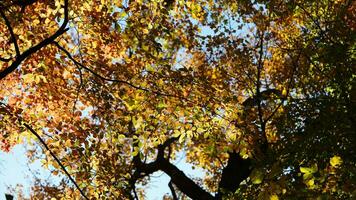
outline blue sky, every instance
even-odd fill
[[[4,152],[0,151],[0,200],[5,200],[5,193],[10,193],[16,196],[16,192],[14,193],[9,191],[8,187],[16,188],[16,185],[19,184],[23,186],[21,189],[25,195],[29,195],[31,185],[33,184],[34,177],[40,178],[44,180],[52,180],[55,184],[58,178],[50,173],[50,171],[42,167],[41,166],[41,162],[38,160],[30,164],[26,154],[26,144],[18,144],[12,148],[10,152]]]
[[[29,168],[36,169],[41,167],[39,162],[36,162],[33,164],[28,165],[28,160],[27,160],[25,147],[22,145],[16,145],[10,152],[6,153],[0,151],[0,200],[5,199],[4,194],[9,192],[8,187],[10,186],[14,187],[18,184],[24,185],[23,189],[24,193],[28,193],[32,178],[30,173]],[[42,171],[45,173],[45,170]]]

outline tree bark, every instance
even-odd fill
[[[178,188],[178,189],[189,197],[195,200],[213,200],[214,198],[212,195],[204,190],[188,177],[180,170],[175,166],[172,164],[167,160],[162,160],[159,165],[161,170],[171,177],[172,184],[173,182]]]
[[[217,200],[221,200],[224,193],[234,192],[238,189],[241,182],[247,178],[250,174],[252,170],[251,167],[251,162],[250,158],[244,159],[238,154],[240,153],[233,152],[229,153],[229,157],[227,166],[223,169],[221,179],[219,183],[219,188],[216,197]]]

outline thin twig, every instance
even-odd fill
[[[262,31],[262,33],[260,35],[259,50],[259,54],[257,70],[257,77],[256,90],[256,94],[258,110],[258,115],[261,126],[261,129],[262,135],[267,142],[267,140],[265,134],[265,123],[263,119],[263,113],[261,105],[261,91],[260,93],[261,85],[261,72],[263,68],[263,58],[264,52],[263,54],[264,45],[263,47],[264,41],[264,31]]]
[[[107,78],[99,74],[90,68],[86,66],[74,59],[70,53],[63,47],[59,45],[59,43],[54,41],[53,44],[55,44],[59,49],[65,53],[70,60],[77,65],[88,71],[97,77],[105,81],[114,82],[128,85],[133,88],[147,92],[153,93],[157,95],[171,97],[183,99],[187,99],[185,98],[180,96],[169,94],[163,93],[158,91],[150,90],[150,89],[138,86],[135,85],[127,81],[116,79]]]
[[[37,138],[50,154],[55,160],[68,177],[70,180],[75,186],[79,191],[84,198],[88,200],[90,199],[85,195],[85,193],[83,191],[72,177],[68,171],[67,171],[65,167],[59,159],[48,146],[45,142],[40,136],[32,127],[25,123],[22,124],[31,132],[31,133],[37,137]]]
[[[278,110],[283,104],[288,97],[290,92],[291,86],[292,88],[294,73],[296,72],[298,64],[298,61],[300,57],[302,51],[300,51],[297,57],[297,61],[294,61],[293,64],[294,65],[288,85],[287,84],[286,95],[283,97],[282,98],[280,104],[275,109],[266,119],[265,121],[266,123],[275,115]]]
[[[24,121],[20,116],[17,116],[11,112],[11,108],[7,105],[1,102],[0,103],[5,110],[4,111],[9,114],[16,118],[20,123],[21,124],[29,130],[32,134],[36,136],[36,137],[40,142],[46,149],[55,160],[71,181],[79,191],[83,197],[87,200],[89,200],[89,199],[82,190],[79,186],[66,169],[65,167],[59,159],[53,152],[41,137],[33,128],[26,123]]]

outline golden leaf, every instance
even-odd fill
[[[343,162],[341,157],[339,156],[332,156],[334,157],[330,158],[330,162],[331,166],[335,167],[339,167],[342,163]]]
[[[279,200],[279,197],[275,194],[274,194],[270,196],[270,200]]]

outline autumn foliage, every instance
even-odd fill
[[[356,62],[356,3],[350,0],[258,0],[254,1],[206,0],[139,0],[135,1],[91,0],[0,0],[0,148],[8,152],[16,144],[26,143],[34,147],[27,153],[32,160],[40,159],[45,167],[51,170],[54,176],[61,174],[64,180],[58,185],[37,181],[31,193],[32,199],[145,199],[145,186],[154,172],[161,171],[171,177],[167,199],[274,199],[351,199],[356,197]],[[206,174],[198,180],[189,177],[173,163],[178,155],[184,153],[186,161]]]

